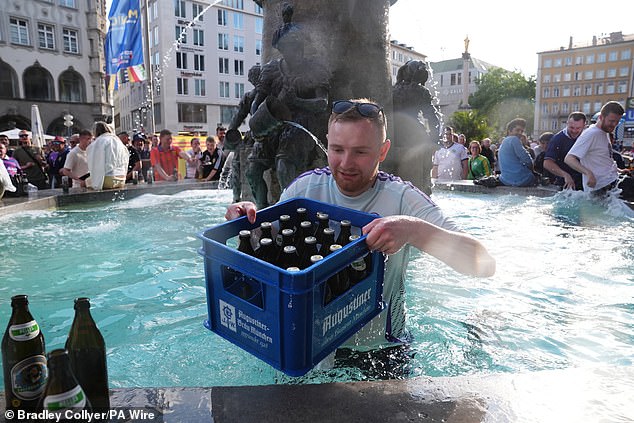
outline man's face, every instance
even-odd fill
[[[621,119],[622,115],[614,113],[609,113],[606,117],[600,116],[598,126],[604,131],[608,133],[613,132]]]
[[[450,147],[453,143],[453,131],[451,130],[445,130],[444,133],[443,144],[444,142],[445,147]]]
[[[129,135],[127,134],[121,134],[119,137],[123,143],[124,145],[128,145],[130,140],[129,139]]]
[[[160,137],[160,141],[161,145],[166,146],[171,146],[172,142],[172,136],[170,135],[164,135]]]
[[[218,139],[220,143],[222,143],[225,137],[226,131],[227,130],[221,129],[219,130],[217,130],[216,134]]]
[[[574,119],[570,118],[567,122],[567,130],[568,136],[574,140],[574,139],[578,138],[584,129],[585,127],[585,122],[584,120],[580,120],[576,121]]]
[[[92,140],[92,136],[88,135],[81,135],[79,138],[79,145],[80,149],[85,150],[91,142]]]
[[[463,144],[461,145],[466,145],[466,138],[464,134],[460,134],[458,137],[458,143]]]
[[[206,143],[207,151],[213,152],[213,151],[216,147],[216,145],[215,141],[211,140],[207,140]]]
[[[4,143],[0,143],[0,158],[4,158],[6,156],[7,152],[7,147]]]
[[[9,140],[7,136],[1,136],[0,139],[0,144],[7,146],[9,145]]]
[[[488,147],[486,148],[490,147],[491,142],[490,139],[486,138],[485,139],[481,141],[483,142],[480,144],[484,147]]]
[[[517,136],[521,141],[525,130],[525,128],[521,126],[516,126],[509,130],[509,136]]]
[[[200,151],[200,140],[196,139],[195,139],[191,141],[191,146],[193,151],[197,152]]]
[[[29,146],[31,145],[31,140],[29,134],[26,132],[20,132],[19,135],[19,141],[20,145]]]
[[[389,140],[384,140],[384,134],[371,121],[365,119],[358,121],[336,121],[330,125],[328,135],[328,163],[338,187],[343,194],[350,196],[358,196],[371,187],[377,174],[379,165],[385,158],[390,146]]]

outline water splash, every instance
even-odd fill
[[[284,124],[287,124],[292,126],[303,131],[308,135],[309,135],[319,149],[327,156],[327,149],[319,139],[307,129],[303,126],[302,125],[292,121],[283,121]]]

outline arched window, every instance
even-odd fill
[[[49,72],[37,63],[35,65],[30,67],[25,70],[23,75],[24,87],[24,95],[26,100],[54,100],[54,86],[53,79]]]
[[[14,99],[19,98],[18,89],[17,75],[14,69],[8,64],[0,60],[0,98],[10,98]]]
[[[72,69],[68,69],[59,76],[59,85],[60,101],[65,102],[85,102],[85,85],[83,79],[79,73]]]

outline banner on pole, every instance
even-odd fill
[[[144,81],[146,79],[143,55],[141,13],[138,0],[113,0],[108,18],[109,24],[105,47],[106,51],[106,73],[109,91],[117,90],[120,83]]]

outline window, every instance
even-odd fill
[[[570,56],[565,58],[565,66],[571,66],[572,64],[572,57]]]
[[[584,95],[587,96],[591,96],[592,94],[592,85],[590,84],[588,84],[584,86]]]
[[[548,105],[549,104],[546,103],[542,104],[542,114],[546,115],[547,113],[548,115]]]
[[[583,56],[576,56],[575,59],[575,65],[582,65],[583,63]]]
[[[586,64],[593,64],[594,62],[595,57],[594,54],[591,54],[586,56]]]
[[[234,60],[234,74],[236,75],[243,76],[244,74],[244,61],[240,60]]]
[[[43,49],[55,49],[54,36],[54,31],[53,26],[49,25],[42,24],[38,24],[38,37],[39,47]]]
[[[603,95],[604,91],[604,85],[602,84],[597,84],[595,85],[596,95]]]
[[[574,80],[577,81],[581,80],[581,72],[575,71],[574,74]]]
[[[551,79],[551,75],[549,74],[544,74],[542,80],[543,83],[550,83]]]
[[[187,53],[181,52],[176,52],[176,68],[179,69],[187,69]]]
[[[545,59],[543,62],[543,67],[546,68],[551,68],[552,66],[552,60],[550,59]]]
[[[569,97],[570,95],[570,87],[568,86],[564,86],[562,90],[562,96],[565,97]]]
[[[601,107],[602,107],[602,103],[599,101],[595,101],[593,111],[596,112],[600,111]]]
[[[63,48],[64,52],[77,54],[79,53],[78,42],[78,32],[75,30],[64,28],[62,32],[63,38]]]
[[[619,76],[621,77],[625,77],[629,75],[629,68],[627,67],[621,67],[619,71]]]
[[[188,79],[184,78],[177,78],[177,94],[182,95],[187,95],[189,94],[188,89]]]
[[[218,25],[223,26],[227,26],[228,24],[228,12],[225,10],[220,10],[219,8],[218,13]]]
[[[186,5],[184,0],[176,0],[174,1],[175,7],[175,16],[177,17],[186,18],[186,9],[185,7]]]
[[[17,97],[18,87],[18,80],[17,75],[14,69],[9,65],[1,60],[0,61],[0,98],[13,98]]]
[[[153,28],[153,34],[154,46],[158,47],[159,43],[159,35],[158,26],[157,26]]]
[[[158,65],[156,66],[160,65],[160,54],[159,52],[155,52],[153,55],[152,65]]]
[[[158,0],[152,4],[152,9],[153,19],[158,19]]]
[[[615,92],[615,86],[614,82],[609,82],[607,85],[606,90],[606,94],[614,94]]]
[[[550,88],[544,88],[543,93],[543,98],[548,98],[550,95]]]
[[[75,0],[59,0],[60,7],[61,6],[63,6],[71,8],[76,8]]]
[[[203,5],[195,3],[193,3],[192,6],[192,14],[193,18],[198,20],[198,21],[202,22],[203,20],[204,15],[202,14],[204,10],[204,9]]]
[[[244,8],[244,1],[242,0],[222,0],[221,4],[230,7],[243,10]]]
[[[262,15],[263,13],[263,9],[262,7],[254,3],[254,12],[257,14]]]
[[[228,34],[219,33],[218,36],[218,49],[223,50],[228,50],[229,48],[229,38]]]
[[[573,91],[573,96],[580,96],[581,94],[581,86],[574,86]]]
[[[260,39],[256,39],[255,42],[255,52],[257,56],[261,56],[262,54],[262,40]]]
[[[26,100],[54,100],[54,82],[49,72],[40,66],[31,66],[25,70],[23,74],[24,88],[24,95]]]
[[[631,57],[631,50],[625,50],[621,51],[621,60],[629,60]]]
[[[84,83],[82,77],[75,71],[68,70],[59,75],[59,97],[60,101],[66,101],[72,103],[81,103],[84,99]]]
[[[205,69],[204,55],[194,54],[194,70],[199,71],[204,71]]]
[[[222,98],[228,98],[230,97],[229,86],[229,82],[220,81],[219,84],[219,96]]]
[[[20,19],[14,18],[10,18],[10,36],[11,42],[15,44],[26,45],[30,44],[28,33],[28,25],[27,21]]]
[[[236,29],[240,30],[244,29],[244,17],[242,13],[233,12],[233,21],[234,29]]]
[[[627,81],[619,81],[618,83],[617,92],[620,93],[626,93],[627,91]]]
[[[220,121],[223,122],[230,122],[237,113],[239,112],[239,108],[236,106],[225,106],[221,105],[220,108]]]
[[[569,82],[567,81],[571,81],[571,73],[565,73],[564,76],[564,81]]]
[[[559,113],[559,104],[557,103],[553,103],[552,107],[552,111],[555,115]]]
[[[558,87],[554,87],[553,90],[553,97],[559,97],[559,93],[560,91]]]
[[[222,74],[229,74],[229,59],[227,58],[219,58],[219,73]]]
[[[554,67],[561,67],[562,65],[562,58],[558,58],[554,59]]]
[[[175,39],[178,43],[183,44],[187,44],[187,28],[184,26],[175,25]]]
[[[255,30],[256,34],[262,34],[263,32],[263,18],[259,17],[256,17],[255,20]]]
[[[616,68],[609,68],[607,72],[607,74],[608,78],[612,78],[616,77]]]
[[[205,96],[206,94],[205,84],[205,80],[201,79],[194,79],[195,87],[194,95],[197,96]]]
[[[582,112],[587,115],[590,114],[590,107],[591,105],[589,101],[585,101],[587,102],[584,102]]]
[[[235,98],[239,99],[243,97],[244,95],[244,91],[245,87],[244,83],[235,83]]]
[[[178,121],[182,123],[207,123],[206,104],[184,103],[177,103],[178,115]]]
[[[553,76],[553,80],[555,83],[560,82],[561,82],[561,74],[554,74]]]
[[[589,70],[591,71],[585,71],[584,78],[585,80],[589,80],[593,79],[593,71]]]
[[[235,37],[234,35],[234,51],[237,52],[244,52],[244,47],[245,37],[236,35]]]
[[[617,61],[618,59],[618,52],[616,51],[613,51],[609,52],[608,60],[611,61]]]
[[[596,79],[601,79],[605,78],[605,70],[597,70],[596,73]]]
[[[567,103],[562,103],[562,105],[561,110],[562,114],[569,114],[569,104]]]
[[[198,29],[194,29],[193,32],[193,44],[197,46],[204,46],[204,30]]]
[[[597,63],[605,63],[606,61],[606,53],[599,53],[597,57]]]

